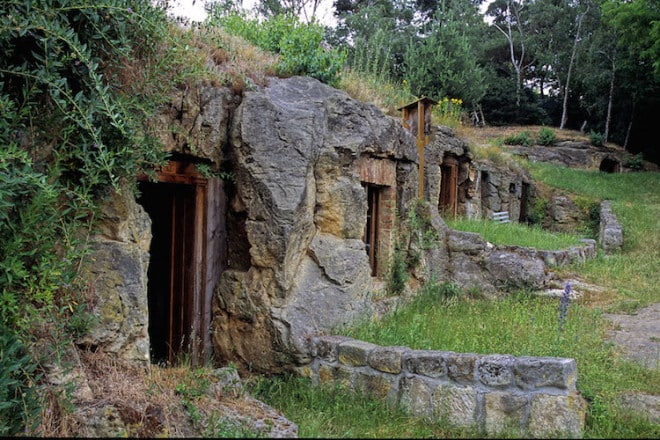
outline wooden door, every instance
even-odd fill
[[[441,166],[441,183],[439,203],[439,211],[445,215],[449,215],[453,217],[456,215],[457,207],[458,170],[458,164],[454,161],[446,160]]]

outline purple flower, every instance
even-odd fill
[[[128,7],[127,10],[128,13],[133,13],[133,11],[131,7]]]

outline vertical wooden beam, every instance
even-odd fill
[[[419,179],[418,196],[420,200],[424,199],[425,178],[424,177],[424,158],[425,138],[424,125],[425,111],[423,102],[419,99],[418,103],[417,120],[417,145],[419,160]]]

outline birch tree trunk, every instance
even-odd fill
[[[567,109],[568,99],[570,92],[570,82],[576,55],[580,40],[580,33],[582,22],[589,10],[590,5],[586,8],[585,12],[577,16],[577,28],[568,68],[567,77],[564,92],[561,121],[559,129],[564,129],[567,121]]]
[[[604,141],[608,143],[609,130],[611,122],[611,116],[613,104],[613,99],[615,83],[616,67],[616,54],[615,52],[611,58],[611,77],[609,90],[608,103],[605,125],[604,136]]]
[[[524,34],[520,22],[520,8],[515,7],[512,1],[508,0],[507,5],[506,30],[496,24],[493,25],[504,35],[508,42],[511,60],[513,66],[516,74],[516,107],[520,106],[522,83],[522,74],[525,51]],[[520,35],[520,57],[516,60],[515,45],[512,27],[512,16],[515,16],[516,26]]]

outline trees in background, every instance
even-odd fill
[[[346,51],[346,64],[352,69],[395,84],[405,84],[413,94],[440,99],[447,97],[462,99],[469,111],[479,106],[489,124],[543,124],[598,133],[606,139],[619,143],[635,152],[643,150],[647,158],[660,160],[660,154],[647,146],[654,137],[652,133],[660,101],[660,4],[653,0],[493,0],[391,0],[332,0],[337,25],[325,28],[325,40],[332,48]],[[296,14],[311,24],[322,0],[259,0],[254,10],[264,17],[274,17],[278,14]]]

